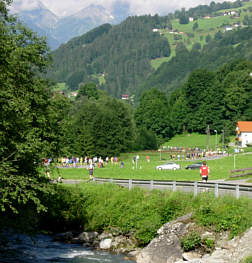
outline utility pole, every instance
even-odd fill
[[[210,133],[210,128],[208,124],[206,131],[207,137],[207,141],[206,145],[207,151],[209,149],[209,145]]]
[[[222,135],[222,145],[224,151],[224,142],[225,144],[224,137],[224,130],[222,130],[223,135],[222,133],[223,137]]]
[[[215,139],[215,151],[217,151],[217,130],[214,130],[215,134],[216,134]]]

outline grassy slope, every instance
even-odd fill
[[[133,156],[136,156],[136,153],[128,153],[120,155],[120,160],[125,163],[125,168],[120,168],[120,161],[117,165],[109,163],[105,168],[96,168],[94,174],[97,177],[116,178],[149,179],[172,180],[187,180],[189,181],[200,180],[199,170],[186,170],[185,168],[188,164],[198,161],[196,160],[181,161],[177,160],[175,161],[181,165],[182,169],[175,171],[158,171],[154,168],[160,164],[170,161],[170,153],[165,151],[160,152],[156,151],[148,152],[147,151],[138,153],[140,157],[137,168],[132,163]],[[230,174],[230,170],[234,168],[234,157],[233,155],[216,160],[210,160],[207,162],[210,168],[210,180],[223,179],[228,179]],[[198,146],[205,141],[205,135],[199,135],[193,134],[190,136],[183,136],[179,135],[166,144],[173,146],[178,146],[193,147]],[[88,171],[84,168],[67,168],[63,169],[54,169],[54,177],[57,177],[60,173],[64,178],[75,179],[88,179]],[[235,158],[235,169],[251,167],[252,158],[252,154],[238,154]],[[151,162],[147,164],[146,158],[149,154]],[[211,136],[210,140],[213,144],[215,140],[215,136]]]
[[[196,21],[183,25],[178,23],[178,19],[172,20],[172,24],[173,30],[177,30],[179,32],[183,32],[183,34],[178,34],[183,38],[180,40],[174,40],[174,34],[170,34],[168,29],[161,30],[160,33],[166,37],[169,41],[171,49],[171,55],[167,58],[159,58],[151,61],[151,64],[154,69],[156,69],[164,62],[166,62],[176,55],[175,50],[177,43],[182,41],[186,46],[190,50],[194,44],[198,42],[202,46],[206,45],[205,38],[208,34],[212,37],[214,37],[215,33],[220,30],[222,33],[224,30],[224,25],[232,25],[238,22],[242,23],[245,15],[251,15],[250,10],[243,11],[249,7],[252,7],[252,1],[247,3],[243,3],[243,6],[239,8],[228,9],[224,10],[220,10],[219,13],[222,13],[226,11],[237,11],[241,9],[241,14],[239,18],[233,18],[230,16],[222,16],[212,17],[211,19],[207,19],[201,18],[197,20],[199,26],[197,30],[193,31],[193,25]],[[192,37],[190,37],[186,34],[192,33],[195,35]]]
[[[164,144],[165,146],[184,147],[191,147],[206,148],[207,140],[207,136],[203,134],[198,134],[195,133],[191,134],[187,134],[177,135],[170,140],[166,143]],[[215,135],[211,135],[209,138],[209,148],[214,149],[215,147],[216,137]],[[222,135],[218,134],[217,135],[217,143],[219,143]]]

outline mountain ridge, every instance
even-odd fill
[[[213,14],[217,15],[218,21],[215,29],[207,27],[206,21],[217,21],[204,17],[209,8],[201,12],[201,17],[195,18],[195,21],[184,25],[191,29],[188,33],[175,30],[180,15],[184,15],[183,10],[172,18],[156,16],[137,16],[128,18],[118,25],[114,26],[102,35],[98,36],[92,43],[82,44],[75,38],[77,45],[70,41],[52,53],[54,60],[49,76],[57,82],[66,82],[70,89],[77,89],[79,84],[88,81],[94,81],[109,94],[119,98],[124,94],[140,97],[142,92],[147,89],[156,88],[169,94],[181,86],[191,71],[199,67],[214,69],[234,59],[243,58],[251,59],[252,49],[249,48],[252,36],[250,25],[241,25],[246,16],[252,19],[252,9],[235,2],[229,5],[225,4],[225,8],[236,5],[241,9],[239,18],[235,18],[225,15],[226,10],[220,11],[222,6],[218,5]],[[156,69],[151,66],[151,62],[163,58],[168,60]],[[229,31],[225,31],[226,24],[239,22],[240,26]],[[204,8],[200,7],[194,12],[198,13]],[[193,38],[200,42],[191,43]],[[197,21],[199,27],[194,29]],[[175,38],[172,43],[170,37]]]
[[[55,14],[49,9],[39,0],[21,0],[13,3],[10,8],[12,14],[14,14],[30,28],[35,31],[40,35],[48,38],[49,45],[53,50],[74,37],[79,36],[100,25],[107,23],[115,24],[120,22],[128,16],[129,8],[118,0],[118,7],[124,7],[122,12],[118,12],[118,17],[117,14],[118,9],[116,3],[111,9],[107,9],[101,5],[96,5],[92,4],[71,15],[60,17]]]

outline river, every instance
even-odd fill
[[[80,245],[71,244],[67,244],[53,241],[52,237],[44,235],[39,235],[35,237],[31,238],[25,235],[8,234],[8,242],[3,240],[0,244],[0,263],[49,263],[53,262],[62,263],[124,263],[131,263],[135,261],[125,260],[123,255],[115,255],[105,252],[101,251],[97,251],[86,248]]]

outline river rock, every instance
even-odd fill
[[[186,261],[193,260],[193,259],[197,259],[197,260],[201,258],[201,255],[196,252],[192,251],[188,252],[186,252],[182,254],[183,259]]]
[[[215,235],[212,233],[207,231],[202,234],[201,235],[201,239],[206,239],[213,240],[214,241],[215,239]]]
[[[157,232],[158,236],[150,242],[148,246],[143,249],[139,255],[137,255],[137,263],[173,263],[181,259],[182,259],[183,250],[181,247],[180,238],[188,232],[187,227],[190,220],[193,214],[189,214],[167,223],[162,226]]]
[[[112,243],[112,239],[110,238],[106,238],[108,239],[104,239],[100,241],[99,245],[100,249],[109,250],[111,247]]]
[[[252,255],[252,227],[246,231],[241,237],[237,237],[231,240],[226,242],[226,248],[222,248],[220,247],[216,248],[214,252],[209,256],[209,255],[203,257],[197,261],[195,260],[190,260],[186,262],[191,263],[236,263],[240,262],[245,258],[251,255]]]
[[[105,232],[101,233],[98,237],[98,241],[99,239],[100,241],[104,239],[111,238],[112,238],[113,235],[112,234],[107,232]]]
[[[77,239],[82,243],[84,243],[93,244],[96,239],[97,239],[98,235],[98,233],[96,232],[83,232],[77,236],[76,239]]]

